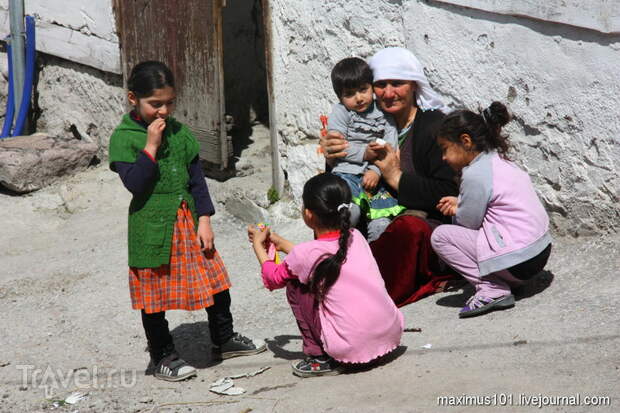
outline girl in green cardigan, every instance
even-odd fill
[[[224,264],[214,246],[214,236],[209,217],[215,213],[199,160],[199,144],[186,126],[172,118],[176,96],[173,75],[167,66],[160,62],[148,61],[135,65],[128,80],[128,99],[134,110],[124,116],[110,138],[109,157],[110,168],[118,173],[124,185],[133,195],[129,210],[128,232],[129,282],[132,307],[140,310],[151,357],[148,372],[163,380],[177,381],[196,375],[196,370],[181,359],[175,349],[165,316],[165,311],[175,309],[192,310],[207,309],[210,333],[215,355],[224,359],[236,356],[256,354],[266,349],[264,342],[248,338],[233,331],[233,320],[230,310],[230,283]]]

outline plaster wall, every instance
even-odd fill
[[[362,0],[355,3],[343,0],[324,3],[301,0],[271,1],[273,48],[273,92],[275,107],[274,120],[280,140],[281,164],[288,177],[293,196],[299,200],[304,181],[323,167],[322,158],[316,155],[319,128],[318,115],[327,111],[336,99],[329,80],[330,69],[341,58],[352,55],[366,58],[384,46],[405,46],[414,52],[425,65],[428,78],[450,107],[483,108],[495,99],[508,103],[514,114],[514,120],[507,128],[514,145],[512,158],[529,172],[550,216],[556,234],[584,235],[618,231],[620,214],[618,199],[620,184],[617,167],[620,156],[620,122],[616,109],[620,103],[620,36],[590,29],[590,22],[584,20],[583,27],[544,20],[544,16],[514,16],[435,1]]]
[[[544,1],[513,0],[509,1],[501,0],[436,0],[444,3],[463,6],[470,8],[501,14],[531,18],[550,22],[561,23],[583,28],[592,29],[604,33],[620,33],[620,2],[604,0],[587,1],[577,0],[548,0]]]

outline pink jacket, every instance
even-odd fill
[[[330,289],[319,308],[324,350],[336,360],[352,363],[365,363],[389,352],[399,345],[404,325],[403,315],[389,296],[375,260],[366,241],[359,231],[353,229],[351,234],[352,238],[346,260],[342,266],[339,278]],[[285,287],[288,278],[296,278],[305,285],[309,282],[315,262],[325,253],[334,254],[338,248],[338,237],[326,239],[320,239],[296,245],[282,263],[277,265],[270,261],[263,264],[262,271],[263,280],[266,287],[270,289]]]

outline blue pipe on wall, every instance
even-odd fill
[[[18,136],[22,134],[25,123],[30,107],[30,102],[33,85],[36,49],[35,28],[35,22],[33,16],[26,16],[26,70],[22,98],[13,134],[13,136]]]
[[[8,93],[7,102],[7,107],[4,120],[2,131],[0,135],[0,139],[10,136],[11,128],[13,124],[14,116],[14,99],[13,82],[12,53],[10,43],[10,41],[7,41],[7,49],[9,81]]]

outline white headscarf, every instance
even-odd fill
[[[429,82],[423,71],[423,67],[417,58],[407,49],[399,47],[390,47],[378,51],[368,62],[373,72],[374,81],[385,80],[410,80],[415,81],[417,85],[416,96],[416,102],[419,108],[423,110],[434,109],[445,110],[444,104],[436,93],[431,87]]]

